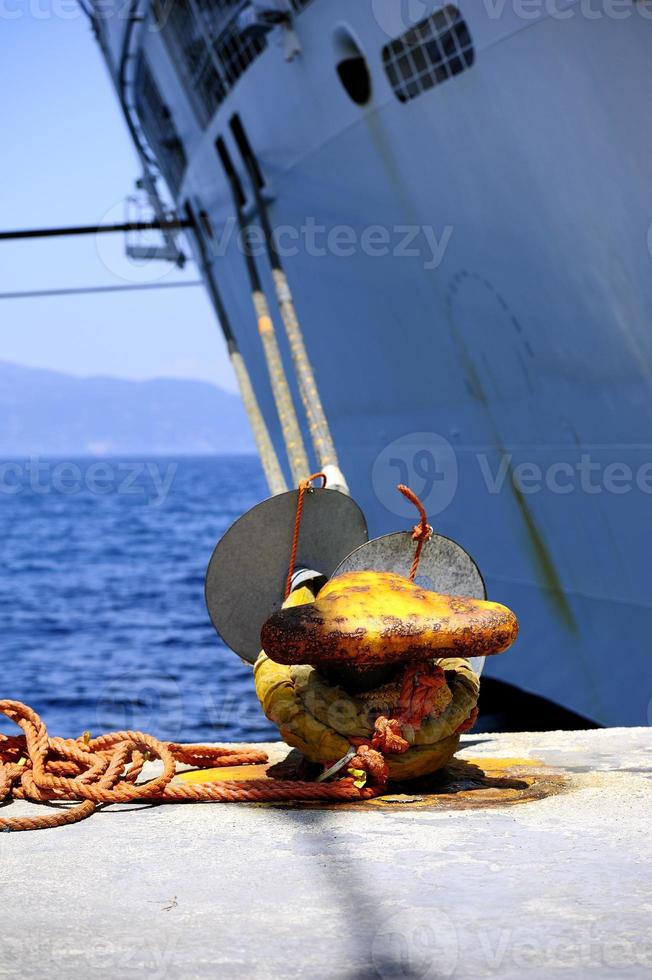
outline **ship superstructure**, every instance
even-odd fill
[[[399,2],[392,0],[302,0],[247,3],[216,0],[135,0],[94,9],[94,24],[149,178],[160,168],[179,215],[192,221],[190,243],[235,356],[273,489],[294,480],[287,466],[287,435],[258,327],[263,314],[276,324],[279,353],[308,451],[312,441],[281,317],[279,286],[260,227],[263,210],[268,216],[342,470],[375,535],[412,516],[396,502],[395,483],[408,482],[422,495],[435,527],[470,549],[485,575],[489,591],[518,611],[526,653],[490,667],[488,672],[603,724],[645,724],[649,721],[651,669],[646,640],[652,630],[648,577],[652,468],[649,416],[652,365],[651,136],[648,103],[652,25],[648,4],[633,2],[613,18],[607,5],[560,0],[555,4]],[[267,312],[256,307],[252,262]]]

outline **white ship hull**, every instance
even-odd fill
[[[229,119],[239,113],[265,176],[273,221],[327,415],[351,491],[366,513],[372,535],[408,525],[400,503],[393,503],[391,486],[407,475],[424,495],[436,529],[460,541],[479,561],[490,595],[517,610],[522,636],[514,654],[487,665],[486,672],[606,725],[649,723],[652,667],[648,646],[652,628],[648,565],[652,500],[652,449],[649,426],[652,362],[652,261],[648,241],[652,212],[650,86],[652,82],[652,21],[633,4],[626,18],[558,3],[565,16],[518,17],[513,5],[460,3],[476,47],[471,68],[404,104],[396,98],[379,56],[392,27],[401,32],[399,4],[315,0],[294,22],[303,53],[288,64],[271,34],[266,50],[253,62],[204,128],[197,121],[164,40],[156,30],[141,34],[148,59],[177,127],[189,163],[176,197],[207,213],[214,233],[206,238],[215,275],[280,458],[285,452],[252,309],[231,199],[213,144],[219,135],[230,142]],[[361,108],[345,94],[334,69],[340,28],[350,33],[367,57],[374,87],[371,102]],[[264,253],[257,261],[269,296],[275,295]],[[121,35],[105,27],[114,51]],[[438,5],[418,3],[424,14]]]

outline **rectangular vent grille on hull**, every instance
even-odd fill
[[[175,0],[171,3],[160,0],[155,0],[154,6],[157,22],[174,60],[201,125],[205,126],[244,72],[266,47],[265,37],[252,38],[243,37],[237,27],[237,18],[243,7],[243,0]]]
[[[473,43],[468,26],[457,8],[452,5],[448,5],[422,21],[384,47],[382,53],[384,67],[395,94],[400,101],[405,103],[472,66],[475,60]]]
[[[187,163],[184,147],[178,135],[170,110],[164,102],[145,60],[141,57],[137,69],[135,91],[135,108],[141,125],[149,143],[159,162],[164,176],[171,190],[176,193],[180,186]]]

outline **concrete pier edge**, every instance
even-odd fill
[[[307,810],[245,805],[213,805],[109,808],[77,826],[31,834],[0,834],[0,877],[3,913],[0,971],[1,977],[116,977],[436,977],[648,977],[652,968],[652,909],[650,817],[652,810],[652,730],[615,729],[598,731],[465,735],[460,759],[529,760],[565,774],[564,792],[519,805],[463,810]],[[13,804],[2,815],[27,811],[27,804]],[[273,757],[286,747],[272,745]]]

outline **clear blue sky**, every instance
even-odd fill
[[[103,220],[108,213],[122,221],[124,199],[131,191],[139,169],[110,80],[85,18],[79,11],[65,19],[53,15],[44,1],[23,5],[20,18],[2,21],[3,47],[0,71],[2,151],[0,155],[1,219],[2,229],[93,223]],[[203,290],[194,288],[91,296],[0,301],[0,359],[82,375],[101,373],[127,378],[145,378],[163,375],[211,380],[234,391],[235,385],[218,326]],[[101,238],[101,255],[94,237],[0,244],[0,292],[145,281],[160,277],[198,279],[193,263],[184,272],[159,264],[138,270],[125,259],[122,235]]]

